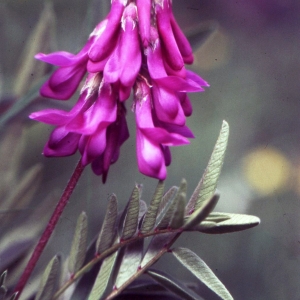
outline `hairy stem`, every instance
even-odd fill
[[[18,299],[32,272],[47,243],[50,238],[65,207],[68,202],[71,195],[74,190],[79,179],[84,169],[82,165],[80,160],[77,165],[63,193],[59,201],[56,206],[54,211],[44,231],[33,252],[21,277],[18,282],[14,291],[17,295],[16,300]]]

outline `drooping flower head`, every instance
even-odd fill
[[[121,146],[129,136],[125,116],[126,112],[125,103],[133,90],[133,106],[136,118],[137,144],[137,159],[140,172],[148,176],[164,180],[167,175],[166,167],[171,163],[171,156],[169,147],[188,144],[193,134],[186,126],[186,117],[192,115],[192,106],[186,93],[203,91],[203,87],[209,85],[196,74],[185,69],[185,65],[194,62],[191,46],[179,27],[172,12],[172,0],[112,0],[111,9],[106,19],[98,24],[78,55],[62,51],[46,54],[38,53],[35,58],[59,67],[44,84],[40,91],[42,96],[61,100],[66,100],[72,97],[85,75],[85,83],[81,89],[77,104],[68,112],[56,109],[48,109],[30,114],[32,119],[56,126],[44,148],[44,156],[65,156],[74,154],[78,149],[81,153],[83,166],[91,163],[94,172],[98,175],[103,175],[104,183],[110,166],[118,159]]]

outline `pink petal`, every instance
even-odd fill
[[[82,156],[82,165],[86,165],[92,162],[92,161],[103,153],[106,147],[106,128],[102,129],[100,129],[92,135],[88,136],[87,137],[84,141],[85,145],[84,146],[84,151],[81,150]],[[79,148],[82,149],[82,144]],[[81,144],[81,140],[80,143]]]
[[[191,46],[187,39],[180,28],[175,19],[173,13],[171,13],[170,19],[171,25],[175,39],[176,41],[181,54],[185,61],[185,63],[189,63],[189,64],[193,63],[193,55]]]
[[[151,0],[137,0],[136,2],[138,14],[140,35],[144,48],[147,48],[150,40],[150,29],[151,19],[150,21],[151,13]]]
[[[184,63],[180,52],[178,48],[177,43],[173,34],[173,33],[170,21],[171,13],[170,7],[171,5],[170,0],[162,0],[162,6],[156,3],[156,8],[157,24],[160,37],[161,37],[164,50],[165,58],[168,62],[172,69],[176,70],[180,70],[184,67]]]
[[[63,100],[67,100],[73,95],[86,72],[86,68],[84,64],[82,65],[73,65],[69,67],[62,67],[58,69],[51,75],[50,79],[46,81],[43,85],[40,90],[40,94],[45,97]]]
[[[67,126],[68,130],[86,135],[90,135],[92,134],[101,128],[105,128],[116,120],[117,109],[117,105],[116,98],[113,92],[112,92],[110,84],[104,83],[100,89],[100,92],[98,97],[92,105],[82,114],[78,114]]]
[[[153,100],[156,114],[159,120],[169,123],[180,125],[184,125],[186,120],[186,119],[177,94],[172,91],[159,86],[154,82],[152,89]]]
[[[141,66],[141,53],[138,34],[135,18],[137,17],[136,12],[136,8],[132,3],[124,10],[123,21],[123,29],[119,38],[118,43],[113,53],[105,66],[104,71],[104,77],[107,82],[113,83],[119,81],[125,86],[132,87],[135,81]]]
[[[185,116],[187,116],[187,117],[192,115],[192,110],[193,112],[192,106],[190,100],[187,95],[187,93],[186,95],[185,93],[181,95],[180,98],[181,105],[184,112]]]
[[[187,80],[180,77],[174,76],[166,76],[168,77],[159,78],[155,79],[156,83],[161,86],[168,89],[179,92],[194,92],[203,91],[203,88],[194,81],[187,79]]]
[[[178,146],[191,143],[189,141],[189,140],[179,134],[175,133],[170,133],[165,130],[166,129],[160,128],[140,128],[140,130],[146,138],[154,143],[161,144],[165,146]]]
[[[167,173],[164,159],[164,155],[160,145],[151,143],[148,139],[144,137],[142,133],[137,129],[137,159],[138,163],[139,171],[145,175],[163,180],[166,178]]]
[[[89,53],[89,58],[94,61],[100,61],[107,57],[112,51],[114,47],[117,40],[118,32],[120,28],[120,24],[122,15],[124,8],[124,0],[113,0],[111,6],[111,10],[107,18],[107,23],[105,28],[97,38],[94,43],[91,47]]]
[[[68,132],[64,127],[56,127],[58,128],[54,129],[50,136],[49,140],[46,145],[45,145],[43,154],[46,156],[67,156],[71,155],[75,153],[77,149],[80,136],[79,134],[73,133]]]
[[[200,86],[209,87],[209,84],[200,77],[200,76],[193,72],[189,70],[186,70],[186,77],[188,81],[192,81],[199,85]]]

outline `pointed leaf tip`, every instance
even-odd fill
[[[125,217],[124,226],[122,234],[121,239],[125,240],[129,239],[136,233],[138,225],[139,210],[140,200],[140,188],[137,184],[132,192],[132,193],[127,206],[127,212]]]
[[[104,219],[96,244],[96,253],[102,253],[109,248],[112,244],[114,240],[116,233],[116,227],[118,211],[117,200],[116,195],[112,194],[109,198],[105,216]]]
[[[186,214],[189,215],[194,211],[201,207],[203,202],[212,197],[215,192],[217,184],[220,174],[224,159],[225,153],[227,146],[229,134],[229,126],[227,122],[223,121],[221,130],[213,151],[205,171],[202,177],[190,199],[187,205],[186,210]]]
[[[198,257],[195,253],[190,250],[186,248],[176,248],[172,250],[173,255],[177,258],[179,262],[198,278],[201,282],[222,299],[225,300],[233,300],[233,298],[223,284],[215,275],[211,270],[200,257]]]
[[[159,181],[149,207],[144,217],[140,231],[143,235],[149,232],[154,228],[160,205],[160,204],[162,200],[164,189],[164,181]]]
[[[54,293],[54,289],[58,279],[60,271],[60,257],[56,255],[52,259],[47,266],[42,276],[41,282],[38,291],[36,295],[35,300],[51,300]]]
[[[87,242],[88,229],[87,216],[85,212],[82,212],[78,218],[74,236],[73,239],[70,254],[68,266],[69,272],[72,274],[76,273],[81,267],[84,261],[86,252]]]

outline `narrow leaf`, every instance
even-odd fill
[[[149,276],[162,285],[177,295],[182,299],[191,300],[201,300],[202,298],[184,285],[179,281],[174,278],[170,275],[164,272],[157,270],[152,269],[148,269],[146,272]]]
[[[115,283],[116,288],[118,288],[124,284],[128,279],[135,275],[140,265],[143,253],[143,245],[144,239],[140,239],[126,246],[125,250],[120,267],[118,271],[117,277]]]
[[[155,227],[158,229],[163,229],[167,228],[169,224],[172,217],[173,212],[176,205],[176,197],[178,189],[178,187],[174,186],[173,186],[166,192],[162,199],[159,209],[156,221],[156,223]]]
[[[227,122],[223,121],[222,127],[217,141],[212,154],[209,161],[206,169],[201,179],[189,201],[186,208],[186,214],[189,215],[191,214],[200,207],[201,207],[203,202],[212,197],[215,192],[218,180],[222,167],[228,140],[229,134],[229,126]]]
[[[99,300],[103,295],[107,287],[109,280],[111,274],[116,260],[117,255],[117,251],[112,254],[103,260],[103,262],[101,266],[98,274],[88,299],[89,300]]]
[[[180,193],[179,197],[178,198],[177,205],[176,209],[175,209],[169,226],[171,227],[169,228],[175,229],[179,228],[183,225],[184,219],[185,209],[186,201],[186,197],[185,193]]]
[[[127,211],[129,206],[130,200],[127,203],[125,208],[118,217],[118,226],[117,231],[119,236],[122,236],[124,230],[125,220],[127,213]],[[135,187],[137,187],[139,191],[139,196],[141,197],[143,186],[144,185],[138,184],[137,183]]]
[[[150,232],[153,228],[155,224],[158,211],[162,198],[164,189],[164,183],[163,181],[159,181],[155,192],[150,205],[147,211],[143,220],[142,225],[140,231],[143,234]]]
[[[5,286],[6,279],[7,275],[7,270],[6,270],[3,272],[2,273],[0,277],[0,286]]]
[[[139,209],[140,196],[139,189],[139,188],[136,184],[135,188],[134,188],[127,207],[127,212],[124,223],[124,227],[123,232],[121,236],[121,240],[125,240],[129,239],[136,233],[138,225]]]
[[[212,291],[220,297],[225,300],[232,300],[233,298],[225,287],[201,258],[198,257],[195,253],[188,249],[184,248],[176,248],[171,251],[177,259],[190,271],[204,284]]]
[[[160,220],[166,212],[166,210],[167,210],[171,200],[175,197],[177,192],[179,188],[177,186],[173,186],[163,195],[162,200],[159,207],[157,216],[157,220]]]
[[[163,233],[165,234],[161,234],[154,236],[149,244],[146,252],[141,263],[141,269],[160,252],[174,237],[177,233]]]
[[[109,248],[112,244],[114,240],[116,232],[116,225],[118,212],[117,201],[116,195],[112,194],[109,199],[108,202],[106,213],[104,219],[101,230],[96,243],[96,252],[98,253],[102,253]]]
[[[78,218],[74,236],[73,239],[69,258],[68,267],[69,272],[72,274],[76,273],[81,267],[85,259],[85,258],[87,243],[88,227],[87,216],[85,212],[82,212]]]
[[[215,194],[212,198],[208,199],[207,200],[202,202],[202,206],[195,211],[187,220],[187,221],[182,229],[187,230],[201,223],[209,214],[214,208],[216,205],[219,199],[219,194]]]
[[[51,300],[54,293],[54,289],[56,284],[59,277],[60,267],[60,259],[58,256],[54,256],[54,257],[49,263],[46,269],[43,274],[41,281],[40,286],[36,295],[35,300]]]
[[[258,217],[249,215],[239,214],[234,214],[224,213],[224,217],[230,217],[230,219],[225,220],[218,223],[214,223],[213,227],[211,224],[206,224],[206,222],[202,222],[202,223],[193,228],[204,233],[215,234],[219,234],[235,232],[245,230],[256,226],[260,223],[260,219]]]

